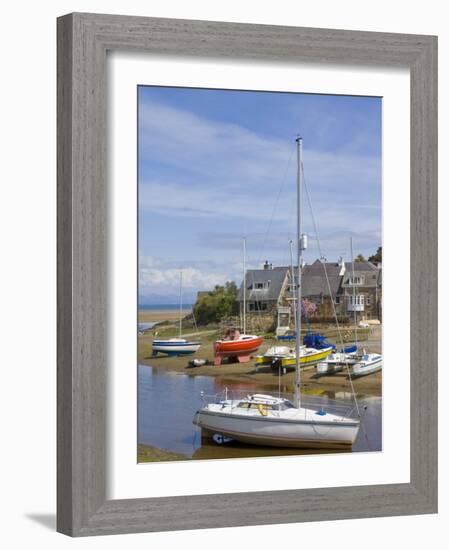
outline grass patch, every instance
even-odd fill
[[[140,444],[138,446],[138,463],[168,461],[190,460],[190,458],[186,455],[176,453],[148,445]]]

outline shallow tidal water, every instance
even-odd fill
[[[203,404],[201,392],[208,396],[218,394],[227,388],[230,396],[256,392],[277,395],[279,391],[287,398],[293,389],[282,384],[282,378],[271,386],[260,386],[253,380],[238,382],[223,377],[199,376],[169,372],[164,369],[139,364],[138,371],[138,443],[146,444],[197,459],[235,458],[309,454],[327,454],[344,451],[285,449],[262,447],[235,442],[224,445],[218,445],[211,440],[202,440],[200,430],[192,422],[195,413]],[[362,427],[352,448],[352,452],[380,451],[382,436],[382,402],[381,397],[357,395],[362,417]],[[352,408],[355,403],[349,392],[324,392],[319,394],[303,395],[301,400],[305,406],[324,407],[331,412],[335,403]]]

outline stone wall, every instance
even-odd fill
[[[255,334],[274,331],[276,327],[276,315],[263,313],[248,313],[246,316],[246,333],[248,334],[257,333]],[[239,327],[241,330],[241,318],[238,316],[233,316],[222,319],[220,323],[220,331],[223,331],[230,327]]]

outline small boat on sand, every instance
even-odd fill
[[[369,353],[362,356],[360,360],[353,365],[352,370],[351,377],[358,377],[374,373],[382,369],[383,358],[381,354]]]
[[[182,309],[182,270],[180,274],[179,321],[179,338],[159,339],[154,339],[152,343],[152,356],[154,357],[158,355],[159,352],[169,356],[179,356],[190,355],[196,352],[200,348],[201,343],[197,341],[192,341],[182,338],[182,320],[183,316]]]
[[[232,338],[224,338],[214,342],[214,365],[220,365],[223,358],[235,358],[239,363],[248,362],[250,359],[252,354],[254,354],[263,343],[263,337],[252,335],[240,334],[237,330],[231,333]]]
[[[159,353],[162,353],[171,356],[191,355],[197,351],[200,347],[200,342],[190,341],[185,339],[179,338],[172,338],[163,340],[161,339],[157,340],[153,340],[152,347],[153,356],[155,356]]]
[[[289,368],[294,369],[296,364],[296,356],[295,349],[284,346],[273,346],[266,351],[263,355],[256,356],[256,368],[267,365],[271,365],[274,370],[282,368]],[[302,345],[300,348],[300,368],[304,367],[316,364],[316,363],[325,359],[333,351],[333,347],[330,346],[319,350]]]
[[[339,372],[349,365],[352,365],[357,362],[357,346],[353,346],[351,347],[345,348],[341,351],[332,353],[323,361],[318,362],[316,366],[316,371],[318,375],[333,374]]]
[[[224,358],[243,363],[250,361],[251,357],[259,348],[263,342],[263,337],[254,335],[249,335],[245,334],[246,330],[246,240],[244,237],[243,242],[243,334],[236,328],[228,328],[225,333],[224,337],[214,342],[213,346],[214,350],[214,365],[219,366]]]

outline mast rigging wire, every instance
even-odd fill
[[[323,260],[324,256],[323,254],[316,221],[314,213],[308,188],[306,183],[303,163],[301,167],[304,188],[306,192],[306,196],[311,214],[312,222],[314,228],[320,259]],[[322,261],[324,271],[329,294],[331,300],[333,312],[335,319],[337,330],[341,348],[344,349],[343,340],[335,305],[333,298],[329,279],[326,267],[325,261]],[[354,387],[352,378],[350,375],[349,363],[346,360],[345,364],[351,388],[351,390],[354,400],[358,416],[360,417],[360,410]]]

